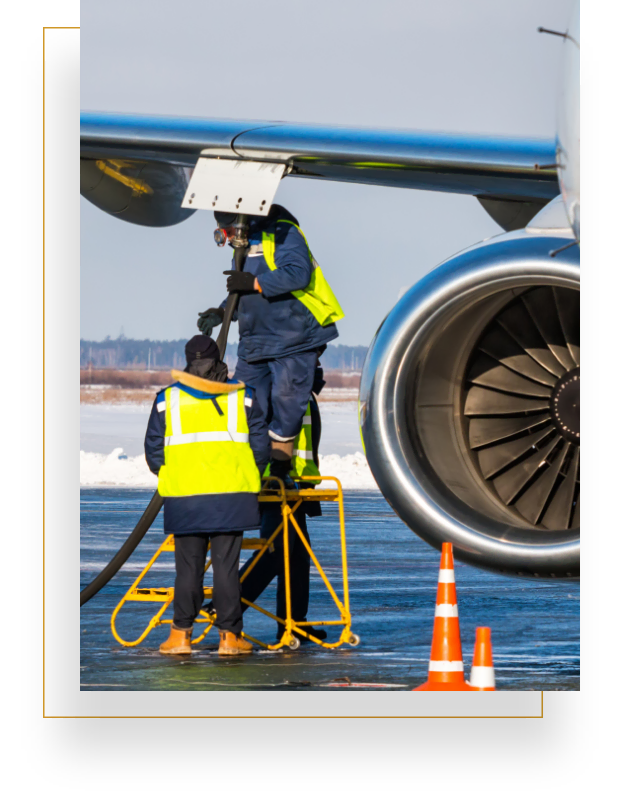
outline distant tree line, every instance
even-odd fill
[[[115,339],[107,337],[102,341],[80,340],[80,368],[149,369],[155,370],[160,369],[181,368],[185,366],[184,349],[187,339],[163,341],[129,339],[121,335]],[[366,346],[328,345],[320,360],[326,370],[350,371],[361,371],[367,350]],[[236,365],[237,351],[237,343],[227,345],[226,361],[232,369]]]

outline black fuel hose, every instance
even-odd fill
[[[225,307],[221,327],[216,341],[220,354],[220,358],[224,360],[226,346],[229,331],[233,315],[239,299],[239,293],[230,293],[228,296]]]
[[[82,606],[101,590],[119,570],[131,555],[145,535],[157,516],[163,504],[163,497],[156,491],[146,509],[128,538],[108,564],[89,585],[80,592],[80,606]]]
[[[226,303],[221,327],[216,341],[220,354],[220,358],[224,360],[225,351],[227,344],[228,335],[233,316],[239,300],[239,293],[229,293]],[[242,271],[244,266],[247,253],[247,247],[237,247],[234,251],[234,256],[235,270]]]
[[[90,584],[83,589],[80,594],[80,608],[105,586],[126,562],[143,538],[157,516],[163,504],[163,497],[156,491],[146,509],[128,538],[112,559]],[[216,342],[220,352],[220,358],[224,358],[228,335],[232,319],[239,297],[239,293],[232,293],[228,295],[221,327]],[[247,252],[247,247],[235,248],[235,267],[239,270],[243,269]]]

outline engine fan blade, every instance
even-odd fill
[[[553,290],[556,301],[560,321],[568,348],[577,366],[580,366],[580,297],[578,292],[570,289],[555,287]]]
[[[580,496],[578,496],[576,502],[572,520],[571,523],[571,528],[579,528],[580,524]]]
[[[476,386],[472,386],[468,393],[465,405],[465,415],[469,416],[474,415],[514,414],[549,410],[549,400],[523,398],[506,394]]]
[[[549,505],[546,510],[542,521],[542,525],[551,530],[559,530],[568,529],[570,521],[571,513],[575,492],[575,488],[579,464],[579,447],[575,447],[574,454],[567,473],[562,483],[554,495]]]
[[[535,475],[538,470],[561,440],[561,436],[557,436],[550,443],[522,462],[513,467],[493,480],[493,485],[505,504],[509,504]]]
[[[551,388],[541,385],[521,376],[506,368],[483,353],[479,353],[469,373],[468,380],[479,385],[516,394],[538,397],[549,398],[551,394]]]
[[[506,439],[522,432],[540,425],[550,419],[549,414],[537,414],[539,415],[525,417],[471,418],[469,428],[469,438],[470,448],[474,449],[502,439]]]
[[[537,523],[544,509],[546,503],[559,475],[570,444],[565,440],[554,460],[517,501],[514,506],[522,516],[533,524]]]
[[[559,319],[556,301],[552,289],[548,287],[533,288],[521,297],[524,302],[538,330],[547,343],[552,353],[567,371],[575,368],[576,364],[568,348],[566,339]]]
[[[549,348],[536,327],[524,304],[518,299],[514,305],[503,311],[497,320],[522,348],[541,365],[558,378],[562,376],[566,371]]]
[[[557,379],[524,351],[505,330],[498,325],[491,329],[485,336],[479,345],[480,349],[507,367],[544,385],[554,386]]]
[[[537,432],[506,443],[500,444],[483,450],[478,453],[478,462],[486,480],[504,468],[509,464],[516,461],[536,445],[541,440],[556,430],[552,424]]]

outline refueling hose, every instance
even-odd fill
[[[224,358],[228,335],[233,316],[239,300],[239,293],[229,293],[224,311],[221,327],[216,341],[220,354],[220,359]],[[242,246],[234,248],[234,254],[235,270],[242,271],[244,266],[247,253],[247,246]]]
[[[103,588],[118,571],[134,551],[156,518],[163,504],[163,497],[156,491],[146,509],[128,538],[112,559],[90,584],[83,589],[80,594],[80,606],[82,606]]]
[[[155,520],[164,502],[163,497],[156,491],[147,507],[130,535],[112,559],[93,581],[80,592],[80,608],[102,589],[120,569],[132,554]],[[220,358],[224,358],[228,335],[233,315],[239,299],[239,293],[230,293],[227,299],[221,327],[216,341],[220,354]],[[247,253],[247,241],[246,244],[234,248],[235,269],[242,271]]]

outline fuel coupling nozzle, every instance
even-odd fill
[[[218,226],[214,233],[214,238],[216,243],[219,247],[223,247],[229,241],[233,248],[244,248],[248,246],[248,240],[247,236],[248,232],[247,215],[221,212],[214,212]]]
[[[241,214],[237,216],[233,227],[234,231],[233,235],[230,239],[230,243],[234,249],[241,248],[246,248],[248,245],[248,230],[247,215]]]

